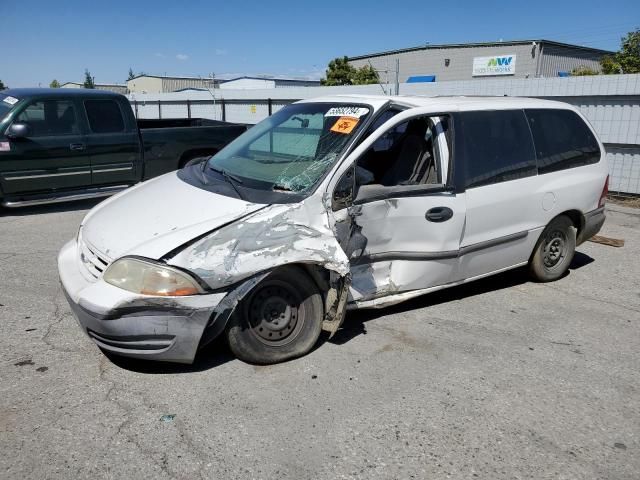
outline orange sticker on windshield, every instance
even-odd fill
[[[359,119],[354,117],[342,116],[336,122],[331,128],[330,131],[338,133],[347,134],[351,133],[353,129],[358,125]]]

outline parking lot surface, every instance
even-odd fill
[[[622,249],[589,242],[580,246],[569,274],[558,282],[547,284],[530,283],[522,269],[426,296],[387,309],[349,312],[343,329],[304,358],[273,366],[252,366],[234,359],[221,341],[203,350],[192,366],[147,363],[104,356],[78,328],[59,287],[55,257],[63,244],[74,235],[91,202],[0,212],[0,478],[254,478],[258,479],[421,478],[529,478],[640,479],[640,211],[612,205],[602,235],[626,240]]]

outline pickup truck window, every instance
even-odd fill
[[[19,101],[17,98],[1,94],[0,93],[0,121],[11,111],[15,104]]]
[[[40,101],[36,101],[27,106],[14,120],[14,122],[27,124],[29,128],[29,136],[33,137],[63,135],[76,135],[80,133],[80,129],[75,106],[73,102],[65,100],[44,100]]]
[[[84,101],[90,128],[93,133],[115,133],[125,131],[125,125],[121,110],[117,102],[112,100],[88,100]]]
[[[338,158],[348,144],[355,136],[370,114],[370,107],[347,104],[315,103],[301,103],[287,106],[249,130],[209,160],[210,172],[224,172],[228,177],[238,179],[244,186],[262,190],[285,191],[301,193],[310,189],[324,174]]]

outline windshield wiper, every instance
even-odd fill
[[[230,174],[224,170],[209,166],[209,169],[221,175],[232,187],[240,199],[245,200],[237,187],[235,183],[243,184],[243,181],[239,178]]]
[[[272,190],[277,191],[286,191],[290,192],[293,191],[290,187],[280,184],[273,184],[272,189]]]

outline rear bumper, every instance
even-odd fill
[[[577,245],[579,245],[598,233],[602,227],[605,221],[605,208],[602,207],[585,214],[584,217],[584,225],[577,238]]]
[[[102,281],[90,282],[82,274],[75,240],[64,245],[58,257],[58,268],[63,289],[72,311],[82,329],[100,348],[118,355],[147,359],[192,364],[205,329],[221,330],[218,325],[212,325],[211,319],[218,321],[216,309],[226,294],[219,293],[186,297],[156,297],[133,294]]]

